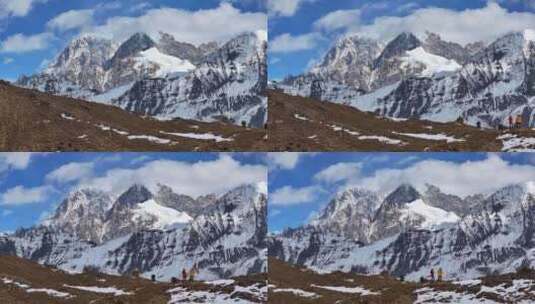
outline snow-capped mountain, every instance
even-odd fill
[[[446,205],[448,201],[458,202],[460,198],[442,193],[434,186],[430,186],[422,195],[409,185],[401,186],[380,203],[375,211],[374,219],[365,230],[370,231],[370,241],[353,238],[351,234],[325,229],[315,223],[299,228],[286,230],[281,234],[270,237],[268,241],[269,254],[285,261],[306,266],[321,272],[341,270],[365,273],[378,273],[385,271],[414,280],[426,275],[431,267],[441,267],[446,271],[448,278],[472,278],[496,272],[501,273],[514,271],[522,265],[535,265],[535,243],[533,239],[535,215],[535,183],[528,183],[508,186],[489,195],[477,195],[464,198],[465,206],[462,210],[466,214],[460,214],[437,207],[441,205]]]
[[[190,269],[194,264],[198,265],[201,279],[216,279],[265,271],[267,266],[266,231],[266,188],[256,185],[243,185],[219,196],[211,195],[195,199],[174,193],[166,186],[160,185],[155,194],[142,185],[133,185],[110,204],[109,196],[95,190],[78,190],[69,195],[58,208],[55,214],[43,226],[19,230],[14,235],[0,236],[0,254],[15,255],[49,265],[55,266],[70,272],[81,272],[88,267],[97,268],[106,273],[125,274],[137,269],[145,276],[156,275],[159,280],[169,280],[172,276],[179,277],[182,268]],[[95,223],[93,234],[86,230],[91,223]],[[202,205],[202,209],[191,206],[197,201]],[[185,210],[194,210],[191,217]],[[171,199],[164,204],[166,197]]]
[[[250,126],[261,127],[267,118],[267,101],[264,91],[267,85],[266,51],[267,39],[265,32],[243,34],[220,46],[216,43],[208,43],[197,46],[177,41],[169,34],[161,33],[158,42],[143,33],[136,33],[124,42],[119,43],[92,35],[86,34],[74,39],[50,65],[40,73],[29,77],[23,76],[15,83],[20,86],[40,90],[48,93],[115,105],[127,110],[165,120],[179,118],[205,121],[228,120],[238,124],[244,122]]]
[[[173,75],[163,78],[142,80],[134,84],[131,89],[116,99],[112,103],[127,110],[164,119],[171,119],[177,117],[198,120],[214,121],[223,118],[238,124],[244,122],[250,126],[260,127],[265,123],[267,116],[267,97],[263,96],[267,85],[266,49],[267,45],[265,34],[259,33],[247,33],[233,39],[212,53],[206,56],[196,69],[180,77]]]
[[[480,121],[483,126],[495,127],[501,124],[506,126],[509,115],[522,115],[525,126],[533,126],[535,115],[534,106],[533,69],[535,57],[535,30],[527,30],[507,34],[487,46],[478,41],[465,46],[442,40],[438,34],[428,33],[426,37],[418,37],[410,33],[402,33],[383,47],[379,43],[369,39],[352,36],[343,38],[329,51],[321,63],[303,75],[288,78],[280,83],[274,83],[274,87],[290,94],[350,105],[360,109],[395,118],[416,118],[442,122],[453,121],[461,117],[468,123],[475,124]]]

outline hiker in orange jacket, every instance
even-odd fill
[[[444,273],[443,274],[443,269],[441,267],[438,269],[437,276],[437,281],[442,281]]]

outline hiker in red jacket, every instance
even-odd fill
[[[509,123],[509,129],[512,129],[513,127],[513,117],[510,115],[508,119]]]

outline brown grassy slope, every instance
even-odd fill
[[[367,303],[372,304],[387,303],[398,304],[412,303],[415,298],[412,293],[416,286],[414,283],[400,282],[388,276],[361,276],[339,272],[321,275],[307,269],[285,263],[273,258],[269,258],[269,284],[276,286],[269,289],[268,302],[273,304],[292,303],[298,304],[305,303],[329,304],[334,303]],[[354,287],[359,286],[375,292],[380,290],[381,296],[376,295],[362,296],[356,294],[338,292],[312,287],[312,284],[323,286],[335,286]],[[283,292],[273,292],[273,288],[294,288],[316,293],[321,297],[313,299],[297,296],[291,293]]]
[[[266,131],[262,129],[247,129],[225,123],[203,123],[194,121],[178,120],[163,122],[134,115],[116,107],[45,94],[37,91],[15,87],[4,82],[0,82],[0,151],[257,151],[267,150]],[[227,138],[233,138],[233,141],[216,143],[212,140],[199,140],[163,134],[160,131],[174,133],[212,133]],[[142,139],[130,139],[116,132],[103,130],[95,126],[100,124],[134,135],[148,135],[173,141],[168,144],[160,144]],[[61,114],[66,114],[74,120],[62,118]]]
[[[488,287],[498,287],[509,288],[514,280],[528,280],[535,281],[535,271],[531,269],[522,269],[515,273],[491,276],[480,279],[482,283],[470,286],[455,284],[449,281],[420,283],[414,282],[403,282],[387,275],[360,275],[338,272],[326,274],[319,274],[305,268],[289,264],[270,257],[269,262],[269,302],[274,304],[291,303],[301,304],[308,303],[320,304],[343,303],[358,303],[377,304],[381,303],[398,304],[406,304],[413,303],[417,297],[415,291],[421,292],[425,289],[440,292],[452,292],[458,295],[466,295],[483,300],[487,299],[499,303],[516,303],[522,301],[522,303],[535,303],[535,285],[531,284],[528,288],[523,288],[515,292],[511,291],[503,295],[491,292],[481,292],[481,285]],[[361,287],[381,294],[363,296],[356,294],[337,292],[315,287],[311,285],[326,286]],[[320,295],[314,299],[295,295],[290,292],[274,292],[275,289],[299,289]],[[438,302],[443,303],[456,303],[455,298],[450,296]],[[438,303],[433,301],[424,303]]]
[[[89,303],[100,304],[160,304],[168,303],[170,299],[168,290],[178,287],[183,287],[190,291],[203,291],[229,294],[234,291],[234,285],[246,287],[258,283],[265,284],[267,278],[265,274],[261,274],[235,278],[235,284],[227,286],[207,285],[201,282],[181,282],[176,284],[152,282],[147,279],[84,273],[73,275],[65,273],[59,270],[45,267],[30,261],[16,257],[6,256],[0,256],[0,304],[40,304],[45,303],[58,304],[62,303],[85,304]],[[12,284],[6,284],[2,282],[3,277],[20,283],[29,285],[33,288],[46,288],[69,293],[74,297],[66,299],[49,296],[42,292],[28,293],[26,289],[17,287]],[[85,286],[114,287],[134,294],[130,295],[115,296],[86,291],[65,287],[64,284],[75,286]],[[250,300],[255,303],[259,301],[249,294],[238,294],[234,297]]]
[[[378,117],[374,114],[360,111],[352,107],[326,102],[322,102],[306,98],[290,96],[277,91],[269,91],[269,141],[274,151],[409,151],[413,152],[424,151],[500,151],[502,147],[502,141],[496,138],[504,133],[494,130],[483,130],[457,123],[439,123],[417,120],[411,120],[400,122]],[[444,141],[438,141],[422,139],[393,134],[393,132],[405,133],[430,134],[444,134],[460,139],[465,139],[465,142],[448,143]],[[394,145],[382,143],[376,140],[360,140],[355,136],[343,131],[335,131],[331,125],[336,125],[352,132],[357,132],[364,136],[382,136],[403,141],[406,145]],[[522,137],[535,137],[535,131],[530,130],[514,131]],[[303,120],[296,118],[296,114],[307,119]]]

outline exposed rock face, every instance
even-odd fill
[[[533,183],[505,187],[487,196],[473,195],[463,199],[442,193],[436,186],[429,186],[424,195],[420,195],[408,186],[400,187],[385,199],[377,211],[376,220],[371,225],[377,231],[391,231],[381,236],[372,233],[376,238],[366,244],[355,242],[339,233],[310,226],[289,230],[269,238],[269,254],[289,262],[307,266],[314,269],[352,271],[367,273],[378,273],[386,271],[398,276],[402,275],[411,280],[417,280],[422,276],[426,276],[432,267],[441,267],[445,269],[449,278],[472,278],[494,272],[504,273],[513,271],[521,265],[535,265],[534,254],[533,231],[535,192]],[[427,204],[418,206],[432,213],[451,202],[451,209],[457,209],[466,213],[463,217],[451,222],[441,222],[439,218],[430,215],[424,216],[415,221],[407,221],[407,211],[403,206],[413,199]],[[389,206],[389,224],[381,229],[378,220]],[[431,217],[438,221],[436,225],[428,225]],[[395,233],[389,226],[396,226],[400,229]],[[461,199],[467,206],[461,207]],[[426,225],[422,226],[424,220]]]
[[[198,47],[188,43],[177,41],[175,39],[172,35],[163,32],[159,34],[161,36],[157,46],[162,53],[181,58],[185,59],[196,65],[201,64],[203,57],[212,52],[217,50],[218,46],[215,42],[206,44],[202,44]]]
[[[205,212],[205,208],[210,208],[216,201],[217,197],[212,194],[200,197],[196,199],[186,195],[180,194],[175,193],[170,187],[163,185],[159,185],[159,189],[157,193],[154,198],[156,202],[164,206],[180,211],[190,214],[193,218]]]
[[[345,73],[344,68],[334,65],[315,68],[300,76],[289,78],[274,86],[289,94],[346,104],[364,110],[396,118],[410,118],[425,119],[442,122],[454,121],[461,117],[466,123],[474,125],[479,122],[485,127],[495,127],[506,124],[509,116],[522,116],[526,128],[534,125],[535,112],[532,104],[533,90],[533,70],[535,54],[535,30],[526,30],[521,32],[507,34],[487,46],[478,41],[464,46],[443,40],[436,34],[428,33],[426,38],[422,40],[410,33],[402,33],[386,45],[375,59],[372,68],[364,63],[358,73],[347,74],[343,79],[336,73]],[[341,41],[326,54],[324,63],[336,53],[349,54],[357,52],[365,43],[352,45]],[[319,71],[333,70],[330,75]]]
[[[463,64],[469,61],[471,56],[484,47],[483,43],[475,43],[468,46],[464,47],[457,43],[445,41],[438,34],[434,33],[427,33],[427,36],[423,44],[423,46],[429,53],[437,55],[448,59],[452,59],[459,63]]]
[[[428,185],[426,190],[424,194],[425,200],[430,205],[444,210],[453,212],[459,216],[463,216],[470,213],[472,211],[471,208],[476,208],[476,206],[480,205],[484,198],[482,195],[470,196],[464,199],[454,195],[447,194],[443,192],[437,187],[432,185]]]
[[[370,237],[370,229],[377,206],[380,200],[377,194],[363,189],[350,189],[336,195],[330,202],[319,217],[311,223],[323,230],[339,233],[348,238],[363,242],[368,242]]]
[[[106,220],[106,214],[111,207],[113,202],[109,195],[100,191],[92,189],[81,189],[72,193],[61,203],[52,217],[45,222],[46,225],[54,225],[55,227],[67,232],[78,236],[83,240],[95,242],[100,242],[105,232],[104,227]]]
[[[109,62],[109,66],[114,66],[118,64],[122,60],[126,58],[132,57],[140,52],[144,51],[156,46],[155,42],[147,35],[143,33],[136,33],[123,43],[117,50]]]

